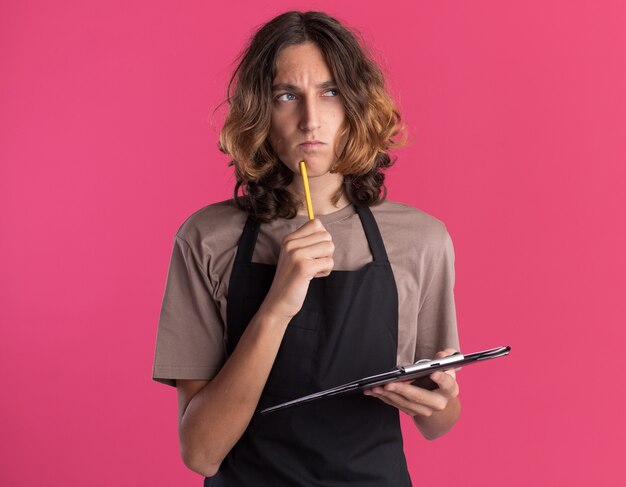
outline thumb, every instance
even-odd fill
[[[435,358],[440,358],[444,357],[449,356],[457,352],[457,350],[453,348],[446,348],[442,351],[440,351],[435,354]]]
[[[442,351],[438,352],[435,354],[435,358],[441,358],[452,355],[453,354],[458,352],[456,349],[452,348],[446,348]],[[454,369],[449,369],[449,370],[445,372],[448,373],[454,377],[456,377],[455,371],[461,370],[462,367],[458,367]]]

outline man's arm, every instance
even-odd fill
[[[249,424],[274,361],[288,323],[287,319],[277,319],[268,314],[257,313],[247,327],[234,351],[215,378],[210,381],[176,381],[179,392],[179,436],[183,461],[188,468],[202,475],[209,477],[215,474],[224,458],[241,436]]]
[[[261,306],[248,325],[231,354],[215,377],[210,382],[196,381],[180,384],[179,395],[179,433],[183,462],[192,470],[209,477],[217,472],[222,461],[244,432],[251,420],[276,357],[289,322],[301,309],[312,278],[328,276],[334,267],[332,238],[318,218],[306,223],[283,239],[273,282]]]
[[[448,402],[444,410],[435,411],[429,416],[425,416],[417,415],[413,416],[414,423],[420,431],[423,437],[429,440],[434,440],[448,433],[459,419],[461,410],[460,398],[456,397]]]

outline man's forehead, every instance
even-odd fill
[[[308,69],[313,67],[329,69],[321,51],[315,44],[309,43],[305,44],[293,45],[282,48],[276,59],[276,68],[286,70]]]

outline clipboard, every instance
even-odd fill
[[[381,386],[391,382],[413,380],[414,385],[432,390],[438,386],[428,377],[436,371],[445,371],[453,368],[457,369],[463,366],[508,355],[510,351],[510,346],[503,346],[465,355],[459,352],[446,357],[420,360],[413,364],[397,367],[387,372],[362,378],[351,382],[285,402],[259,411],[263,415],[315,400],[330,397],[335,397],[358,392],[377,386]]]

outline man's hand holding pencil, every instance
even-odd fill
[[[261,307],[264,311],[279,317],[292,318],[301,308],[307,293],[310,281],[314,278],[328,276],[334,267],[333,255],[335,248],[330,234],[325,228],[319,219],[314,218],[305,164],[303,160],[301,164],[303,182],[309,221],[295,231],[286,235],[282,242],[275,276],[271,287]]]

